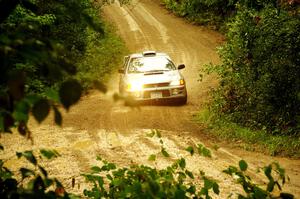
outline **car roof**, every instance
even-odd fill
[[[135,53],[128,55],[132,58],[136,58],[151,57],[167,57],[165,58],[170,59],[169,55],[168,55],[165,53],[153,51],[145,51],[141,53]]]

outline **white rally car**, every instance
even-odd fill
[[[184,105],[187,101],[187,93],[185,81],[182,75],[179,70],[185,68],[185,64],[178,65],[177,68],[168,55],[164,53],[160,53],[153,51],[146,51],[146,52],[134,54],[129,55],[124,57],[124,64],[122,69],[119,69],[120,76],[119,89],[121,95],[126,96],[130,96],[137,101],[160,100],[166,99],[178,102]]]

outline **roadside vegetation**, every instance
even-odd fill
[[[113,30],[105,25],[98,12],[102,4],[93,4],[88,0],[67,0],[63,1],[25,0],[1,0],[0,5],[0,106],[0,133],[12,133],[12,129],[16,129],[24,138],[31,139],[31,133],[27,124],[30,116],[34,117],[37,122],[42,122],[52,110],[56,124],[60,125],[64,122],[58,106],[67,110],[79,100],[83,92],[92,86],[106,93],[105,81],[107,77],[118,65],[124,49],[122,42],[114,35]],[[114,164],[99,158],[100,164],[92,167],[91,173],[82,174],[91,184],[91,189],[87,188],[82,195],[77,196],[66,191],[63,184],[48,174],[47,169],[43,167],[43,162],[61,155],[55,150],[42,149],[34,151],[15,152],[18,158],[27,160],[30,165],[22,166],[16,173],[6,167],[5,160],[0,159],[0,198],[80,198],[84,196],[90,198],[161,198],[165,197],[176,198],[211,198],[210,194],[219,194],[220,190],[216,180],[206,177],[204,173],[194,174],[186,168],[185,157],[175,160],[173,164],[164,169],[158,169],[142,165],[119,168]],[[233,177],[242,186],[245,193],[236,194],[238,198],[294,198],[291,194],[282,192],[282,187],[288,179],[284,170],[278,164],[273,163],[261,169],[266,177],[267,185],[256,185],[247,174],[248,164],[242,159],[237,166],[231,166],[223,172]],[[210,158],[212,155],[211,151],[201,144],[194,146],[187,146],[186,151],[191,155],[200,155]],[[171,157],[164,147],[164,142],[160,139],[161,147],[161,153],[150,155],[149,160],[154,161],[159,161],[158,157],[167,158]],[[192,182],[197,174],[203,183],[198,186]],[[149,137],[161,137],[160,131],[154,130]],[[0,144],[0,152],[5,154],[5,148]]]
[[[235,6],[238,1],[236,0],[210,0],[212,1],[204,0],[161,0],[165,7],[173,12],[177,15],[181,17],[185,17],[186,18],[193,23],[200,25],[204,25],[208,26],[213,29],[221,30],[225,30],[225,23],[230,20],[232,16],[236,13],[236,8]]]
[[[221,116],[216,114],[207,107],[199,112],[195,117],[195,121],[202,123],[206,129],[208,134],[214,136],[214,139],[221,141],[227,140],[232,145],[243,148],[244,150],[251,151],[257,151],[275,156],[283,156],[295,158],[300,158],[300,144],[299,139],[290,136],[278,135],[271,135],[266,129],[256,130],[250,129],[252,128],[242,126],[232,121],[224,115]]]
[[[16,155],[19,159],[25,159],[28,163],[26,167],[21,167],[18,174],[11,171],[5,167],[5,164],[1,159],[0,164],[0,194],[1,198],[85,198],[96,198],[94,199],[106,198],[200,198],[210,199],[221,194],[222,187],[219,187],[218,180],[208,176],[203,171],[193,172],[188,169],[189,165],[186,159],[189,156],[202,156],[206,158],[212,158],[213,153],[202,144],[191,145],[186,148],[186,155],[176,159],[169,154],[165,147],[160,130],[154,130],[149,134],[145,135],[150,139],[154,138],[159,140],[161,147],[160,152],[150,155],[148,160],[153,162],[168,159],[174,162],[165,168],[160,169],[145,165],[137,165],[133,164],[127,167],[121,167],[100,157],[97,157],[98,164],[92,166],[90,172],[80,174],[85,178],[88,185],[81,194],[74,194],[67,191],[59,180],[49,175],[42,163],[61,156],[56,150],[46,150],[17,152]],[[273,199],[277,198],[286,199],[291,199],[295,197],[292,194],[283,192],[283,185],[290,180],[284,170],[279,164],[274,162],[262,168],[258,168],[259,172],[264,174],[266,184],[262,185],[255,183],[247,173],[248,165],[244,160],[240,160],[237,166],[230,166],[226,169],[223,172],[231,177],[243,191],[236,193],[229,193],[228,197],[255,199]],[[72,185],[74,188],[76,181],[72,177]]]
[[[180,15],[197,22],[205,20],[205,25],[214,24],[226,31],[226,42],[218,50],[221,60],[221,64],[217,65],[210,64],[206,66],[204,72],[218,74],[220,85],[211,92],[213,101],[208,107],[215,120],[209,120],[218,126],[223,124],[224,128],[236,124],[241,127],[231,131],[223,131],[223,137],[243,140],[252,143],[256,140],[263,146],[267,144],[273,155],[283,155],[294,156],[300,149],[300,49],[300,1],[280,1],[276,0],[262,1],[226,1],[184,0],[180,1],[164,0],[165,6]],[[244,127],[248,128],[249,133],[239,132]]]

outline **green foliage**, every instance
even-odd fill
[[[208,72],[216,72],[220,77],[220,87],[214,94],[214,98],[213,111],[228,115],[231,120],[238,123],[252,128],[265,129],[274,134],[299,135],[300,101],[299,95],[300,91],[300,61],[299,57],[300,39],[300,19],[298,14],[293,8],[271,3],[263,3],[262,5],[249,7],[239,4],[237,14],[234,19],[229,25],[229,30],[227,36],[227,43],[219,50],[223,64],[213,66],[209,65]]]
[[[79,100],[83,91],[94,86],[102,92],[106,92],[105,81],[109,73],[113,72],[121,60],[125,47],[118,37],[113,34],[114,30],[105,25],[100,21],[98,8],[88,0],[80,1],[71,0],[65,1],[47,1],[43,0],[32,1],[1,1],[0,30],[0,75],[0,132],[10,132],[12,127],[17,127],[20,134],[31,138],[30,132],[27,127],[30,112],[40,124],[53,109],[55,122],[58,126],[62,124],[62,117],[57,105],[62,104],[67,110]],[[7,6],[7,11],[2,9]]]
[[[205,186],[199,191],[196,186],[189,182],[189,179],[194,179],[193,173],[187,170],[185,159],[181,158],[176,161],[165,169],[158,169],[143,165],[134,165],[128,168],[126,167],[117,168],[115,165],[104,160],[101,160],[102,167],[95,166],[91,168],[93,172],[82,175],[94,186],[90,189],[84,190],[84,195],[90,198],[103,198],[101,197],[110,198],[200,198],[204,196],[207,198],[211,198],[209,195],[209,190],[213,190],[214,193],[219,194],[219,188],[216,182],[207,178],[203,173],[202,178]]]
[[[202,156],[211,158],[212,157],[211,152],[210,150],[201,144],[199,144],[198,143],[197,148],[199,155],[203,155]]]
[[[284,1],[270,0],[266,1],[252,0],[235,1],[235,0],[226,1],[216,0],[211,1],[203,0],[162,0],[166,7],[179,15],[201,24],[212,25],[219,27],[226,22],[227,35],[227,43],[220,50],[222,64],[217,66],[209,65],[207,72],[215,72],[221,77],[220,88],[214,93],[214,107],[213,111],[223,113],[230,115],[233,121],[252,128],[265,129],[274,134],[283,134],[294,135],[299,134],[300,93],[299,44],[299,23],[299,3],[292,1]]]
[[[163,0],[163,2],[167,8],[171,10],[180,16],[185,17],[195,23],[203,25],[208,25],[214,27],[218,29],[222,27],[225,21],[227,21],[231,16],[235,14],[235,6],[236,0],[179,0],[181,1],[175,0]]]
[[[85,177],[87,182],[91,183],[92,187],[84,190],[84,195],[89,198],[202,198],[211,199],[211,191],[219,196],[220,190],[218,183],[214,179],[208,178],[202,170],[197,175],[187,169],[186,159],[182,158],[175,160],[173,164],[164,169],[160,169],[143,165],[133,165],[129,167],[118,167],[114,164],[100,158],[96,159],[100,161],[100,166],[93,166],[90,173],[81,174]],[[247,175],[248,164],[242,159],[239,163],[239,168],[230,165],[224,172],[234,178],[238,184],[242,185],[246,195],[238,194],[238,198],[260,198],[293,198],[292,194],[282,192],[282,187],[289,178],[286,176],[285,171],[278,163],[273,163],[261,169],[264,173],[268,180],[267,186],[263,188],[252,181],[251,177]],[[202,181],[202,187],[196,185],[189,180],[193,180],[197,179]],[[152,158],[157,156],[150,155]],[[195,179],[195,175],[199,176]]]
[[[4,166],[4,162],[0,159],[0,197],[4,199],[13,198],[74,198],[75,195],[70,194],[65,191],[62,185],[56,178],[52,178],[48,176],[48,173],[45,168],[40,165],[36,157],[32,151],[26,151],[24,152],[18,152],[17,155],[18,158],[24,157],[28,161],[34,166],[34,169],[25,168],[23,167],[19,169],[22,178],[19,180],[18,178],[14,177],[14,173]],[[45,156],[49,159],[56,157],[57,152],[49,150],[41,150],[41,155]]]
[[[88,182],[92,184],[92,188],[84,190],[84,195],[90,198],[171,198],[204,198],[211,199],[210,193],[211,191],[217,195],[220,193],[219,186],[216,181],[205,176],[205,172],[200,172],[199,177],[203,182],[204,186],[201,188],[196,186],[191,180],[195,180],[195,174],[187,169],[187,164],[185,158],[176,159],[172,164],[164,169],[159,169],[143,165],[133,165],[129,167],[118,167],[114,164],[102,159],[103,158],[98,157],[101,166],[93,166],[91,169],[91,173],[82,174]],[[151,133],[145,136],[153,138],[156,134],[161,142],[161,134],[159,130],[152,130]],[[165,159],[171,157],[164,147],[162,142],[159,143],[162,145],[162,153]],[[151,154],[148,159],[150,161],[157,161],[157,155]],[[192,146],[187,148],[194,150]],[[201,149],[205,148],[207,150],[203,145]]]
[[[119,37],[115,35],[115,31],[111,26],[107,25],[103,25],[104,35],[105,36],[90,29],[87,30],[89,36],[87,38],[87,45],[86,50],[82,59],[80,59],[76,65],[78,70],[76,76],[85,91],[86,90],[94,87],[100,91],[105,93],[108,90],[104,84],[109,79],[109,75],[113,72],[115,72],[116,68],[120,66],[124,56],[127,51],[125,45]]]
[[[223,172],[236,178],[236,182],[242,186],[244,191],[246,195],[238,194],[238,198],[249,199],[257,199],[255,198],[264,199],[270,198],[272,199],[279,198],[288,199],[295,197],[291,194],[282,192],[282,187],[286,182],[287,177],[284,169],[280,167],[279,163],[273,163],[263,168],[264,173],[268,180],[267,187],[263,188],[256,184],[252,181],[250,176],[248,176],[246,172],[248,167],[246,162],[242,159],[239,163],[239,168],[232,166],[230,166],[225,170]],[[276,187],[279,193],[274,192]]]
[[[220,112],[214,112],[208,108],[201,111],[197,117],[197,121],[198,121],[205,125],[208,132],[210,136],[214,136],[215,139],[226,140],[231,143],[239,143],[237,145],[247,150],[254,150],[269,154],[274,156],[277,155],[281,155],[291,157],[300,157],[300,140],[297,138],[285,135],[273,135],[269,133],[266,129],[260,130],[251,130],[250,128],[244,127],[233,122],[225,115],[220,115]]]
[[[192,156],[194,153],[195,152],[193,147],[191,146],[190,146],[186,148],[186,152],[187,150]]]
[[[84,196],[88,198],[201,198],[212,199],[211,194],[220,194],[220,189],[216,180],[206,176],[204,172],[194,173],[187,169],[188,166],[185,158],[173,159],[173,163],[162,170],[144,165],[132,165],[129,167],[120,167],[97,156],[100,165],[91,167],[91,172],[82,174],[86,180],[91,185],[83,191]],[[28,168],[22,167],[19,169],[22,179],[16,179],[11,171],[5,167],[3,161],[0,159],[0,194],[1,198],[10,198],[14,197],[27,198],[80,198],[77,196],[66,192],[61,183],[55,178],[50,178],[46,169],[40,165],[41,157],[48,159],[55,158],[59,156],[58,152],[54,150],[40,149],[39,159],[35,156],[33,151],[18,152],[17,157],[26,159],[33,167]],[[273,163],[261,169],[267,178],[268,182],[265,189],[253,182],[246,172],[248,167],[247,163],[243,159],[239,163],[239,168],[230,165],[224,172],[232,176],[238,183],[242,185],[246,195],[239,194],[237,198],[293,198],[292,194],[282,192],[282,187],[289,179],[285,174],[285,170],[277,163]],[[204,145],[197,144],[197,149],[201,148],[203,151]],[[154,154],[149,157],[155,158],[150,161],[155,161],[156,157]],[[194,148],[191,145],[188,149]]]
[[[55,150],[51,150],[41,149],[40,152],[40,154],[44,157],[48,159],[56,158],[57,157],[61,155]]]
[[[59,111],[54,107],[57,101],[69,106],[75,103],[81,95],[81,90],[73,87],[69,85],[65,86],[68,82],[63,82],[68,77],[76,73],[75,60],[72,63],[71,59],[75,59],[75,53],[72,51],[70,42],[76,42],[71,45],[77,51],[84,51],[84,42],[77,37],[86,37],[84,31],[91,23],[90,21],[91,17],[85,11],[92,8],[89,1],[80,1],[80,3],[73,1],[47,1],[39,0],[37,1],[1,1],[1,11],[4,7],[8,7],[4,14],[0,16],[0,63],[1,67],[0,72],[1,76],[0,81],[0,94],[1,108],[0,110],[1,132],[9,132],[11,128],[17,126],[20,134],[30,136],[30,132],[27,127],[29,113],[32,112],[35,119],[39,122],[43,121],[47,116],[51,108],[55,109],[57,123],[61,123],[59,117]],[[47,97],[48,92],[41,96],[41,93],[50,87],[58,88],[62,85],[67,90],[71,90],[77,95],[65,96],[69,93],[60,93],[60,98],[55,100]],[[68,34],[63,34],[59,31],[66,31],[71,29],[75,38]],[[79,16],[74,16],[74,10],[83,14]],[[76,32],[71,26],[75,26],[81,30]],[[96,22],[92,27],[97,28]]]

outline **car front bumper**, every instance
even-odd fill
[[[187,94],[186,87],[183,85],[179,86],[175,86],[169,87],[171,86],[166,87],[148,88],[144,88],[143,90],[139,91],[128,91],[124,94],[127,96],[130,96],[134,98],[134,100],[141,101],[154,100],[169,99],[186,98],[187,96]]]

